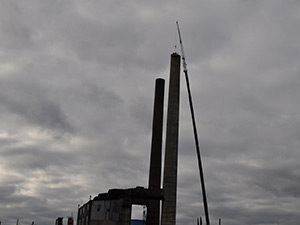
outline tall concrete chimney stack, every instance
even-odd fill
[[[162,212],[161,225],[176,225],[176,209],[177,187],[177,175],[178,153],[179,113],[180,89],[180,62],[181,56],[174,52],[171,56],[170,74],[168,103],[167,122],[165,157],[164,170],[163,185],[164,197],[162,205]]]
[[[151,154],[150,161],[149,184],[148,183],[149,189],[161,189],[161,181],[162,159],[162,144],[163,122],[164,96],[164,86],[165,82],[164,79],[158,78],[155,83],[155,90],[154,103],[153,116],[152,133]],[[146,225],[159,225],[160,207],[160,200],[149,200],[147,207],[147,216]]]

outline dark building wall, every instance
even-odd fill
[[[92,201],[89,201],[78,209],[78,217],[77,222],[78,224],[76,225],[89,225],[90,213],[91,205]]]
[[[149,200],[160,200],[164,197],[161,189],[148,189],[141,187],[135,187],[137,188],[123,189],[111,189],[106,193],[102,193],[97,196],[86,204],[79,208],[78,213],[78,225],[130,225],[132,205],[147,205]]]
[[[113,200],[94,200],[90,201],[78,209],[78,225],[129,225],[131,217],[131,204],[127,202],[123,199],[117,199]]]
[[[93,201],[91,209],[91,215],[90,222],[91,220],[91,225],[98,221],[100,222],[101,221],[112,222],[115,224],[129,224],[131,217],[131,204],[125,204],[124,200],[122,199],[117,199],[115,200],[101,200]]]

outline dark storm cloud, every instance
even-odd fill
[[[17,148],[8,148],[0,152],[3,158],[2,166],[6,166],[7,168],[14,167],[14,170],[17,170],[25,172],[26,171],[41,169],[46,169],[50,166],[54,164],[57,166],[61,166],[65,164],[69,160],[71,160],[71,156],[55,151],[50,152],[49,149],[43,149],[42,146],[27,146],[29,147]]]
[[[17,115],[31,124],[34,124],[44,130],[48,131],[53,134],[59,136],[65,134],[63,133],[71,134],[75,132],[75,130],[69,121],[66,115],[58,104],[50,100],[41,98],[40,92],[35,92],[29,89],[22,91],[18,85],[13,85],[10,87],[6,88],[2,86],[1,103],[7,109],[8,113],[15,114]],[[6,92],[3,90],[6,89]]]

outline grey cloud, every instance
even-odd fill
[[[1,195],[0,196],[1,201],[9,201],[11,197],[15,192],[15,188],[16,190],[15,186],[11,185],[8,185],[4,186],[0,186]]]
[[[298,2],[264,1],[189,1],[142,2],[138,1],[117,2],[109,1],[34,1],[22,2],[13,0],[0,2],[0,59],[0,153],[0,197],[1,201],[0,212],[2,224],[16,224],[16,211],[22,223],[53,224],[57,216],[69,216],[72,211],[76,217],[77,205],[87,201],[90,194],[94,196],[111,188],[126,188],[138,185],[147,187],[154,84],[155,77],[166,78],[166,93],[168,88],[169,58],[177,39],[175,20],[180,23],[190,76],[199,133],[212,225],[222,218],[224,224],[239,225],[296,224],[299,219],[299,168],[297,160],[299,156],[299,93],[298,89],[299,59],[298,33],[299,11]],[[178,185],[178,224],[195,224],[197,216],[203,215],[203,209],[194,143],[184,81],[182,80]]]
[[[41,90],[32,90],[35,88],[32,86],[27,86],[26,89],[20,90],[20,85],[11,85],[8,83],[6,83],[10,85],[6,86],[1,85],[2,87],[1,105],[5,107],[9,113],[15,114],[29,123],[33,124],[38,127],[42,130],[45,130],[58,139],[61,136],[72,134],[75,132],[75,129],[64,112],[59,104],[49,99],[43,97]]]
[[[7,102],[6,105],[9,111],[18,115],[26,120],[30,123],[35,124],[43,130],[49,131],[50,133],[59,138],[60,135],[64,135],[64,133],[71,134],[75,131],[68,119],[60,107],[60,106],[51,101],[47,100],[40,100],[34,101],[30,100],[26,102],[18,101],[12,102]],[[56,135],[57,132],[57,136]]]

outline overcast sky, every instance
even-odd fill
[[[161,1],[117,0],[0,0],[0,220],[3,225],[13,225],[20,218],[20,225],[35,223],[39,225],[52,225],[57,217],[77,216],[77,206],[88,201],[90,195],[95,196],[112,188],[131,188],[137,186],[147,187],[149,163],[154,87],[155,79],[160,76],[166,80],[166,92],[168,85],[170,55],[178,44],[175,21],[179,20],[187,60],[199,134],[211,223],[216,225],[221,217],[223,225],[287,225],[300,224],[300,210],[300,63],[300,0],[264,0],[167,0]],[[181,84],[180,128],[178,182],[177,225],[194,225],[198,216],[204,216],[195,148],[184,80],[182,75]]]

